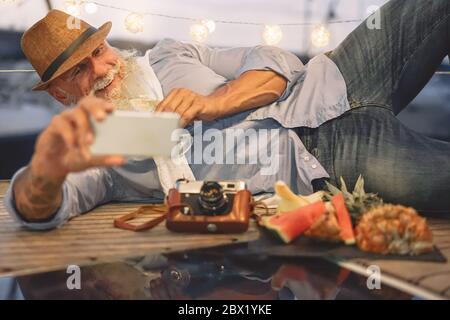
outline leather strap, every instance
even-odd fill
[[[146,206],[142,206],[135,210],[129,213],[118,218],[114,219],[114,226],[117,228],[133,231],[142,231],[154,228],[156,226],[166,219],[167,215],[165,208],[160,205],[157,206],[153,205],[148,205]],[[146,211],[151,211],[152,213],[157,212],[163,212],[160,216],[152,219],[141,224],[137,225],[131,224],[127,222],[138,217],[140,215],[146,213]]]
[[[98,30],[94,27],[90,27],[86,30],[68,47],[52,62],[43,74],[41,78],[42,81],[45,82],[51,79],[51,78],[58,69],[85,41],[88,38]]]
[[[114,219],[114,226],[121,229],[133,231],[143,231],[151,229],[158,225],[167,218],[168,212],[176,209],[180,209],[184,207],[188,207],[191,213],[193,211],[192,207],[188,204],[184,204],[176,204],[170,207],[166,210],[164,206],[158,205],[152,205],[142,206],[135,210],[129,213],[118,218]],[[138,217],[138,216],[146,213],[151,213],[160,212],[162,213],[159,217],[153,218],[141,224],[131,224],[127,222]]]

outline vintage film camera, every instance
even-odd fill
[[[166,223],[167,228],[172,231],[181,232],[212,233],[241,233],[247,231],[249,224],[249,220],[252,203],[252,198],[251,193],[247,190],[245,182],[241,181],[196,181],[178,180],[176,188],[170,189],[166,201],[167,201],[168,211]]]

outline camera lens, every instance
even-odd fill
[[[205,181],[202,186],[200,191],[199,200],[200,207],[204,213],[211,214],[209,215],[214,215],[223,213],[224,209],[226,208],[227,200],[224,195],[222,187],[219,183],[210,181]]]

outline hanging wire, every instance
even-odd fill
[[[5,70],[0,70],[0,73],[22,73],[35,72],[35,70],[29,70],[13,69],[9,69]]]
[[[200,19],[195,18],[183,16],[179,16],[157,13],[145,11],[143,12],[138,12],[143,15],[153,16],[166,18],[171,19],[188,21],[192,21],[196,22]],[[214,23],[247,25],[264,26],[265,23],[254,22],[233,20],[218,20],[214,19]],[[112,5],[100,3],[95,1],[90,1],[98,6],[111,9],[133,13],[137,12],[137,11]],[[348,19],[346,20],[332,20],[327,23],[331,24],[355,23],[363,21],[360,19]],[[303,22],[299,23],[277,23],[277,25],[282,26],[302,26],[313,25],[318,24],[313,22]]]

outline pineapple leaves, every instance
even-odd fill
[[[340,189],[326,181],[326,185],[329,191],[325,193],[324,198],[330,200],[334,196],[338,194],[342,193],[344,197],[345,203],[354,221],[357,221],[361,216],[363,214],[372,208],[376,207],[383,204],[383,200],[375,193],[366,193],[364,189],[364,179],[361,174],[358,178],[356,183],[352,192],[349,191],[343,177],[340,177]]]
[[[340,179],[341,187],[341,191],[343,194],[345,198],[347,198],[351,197],[351,195],[347,188],[345,181],[341,175]]]
[[[364,180],[361,174],[358,178],[354,188],[354,193],[356,193],[361,196],[363,196],[365,195],[364,184]]]
[[[331,184],[327,181],[325,181],[328,189],[330,191],[332,195],[336,195],[342,192],[341,191],[341,190]]]

